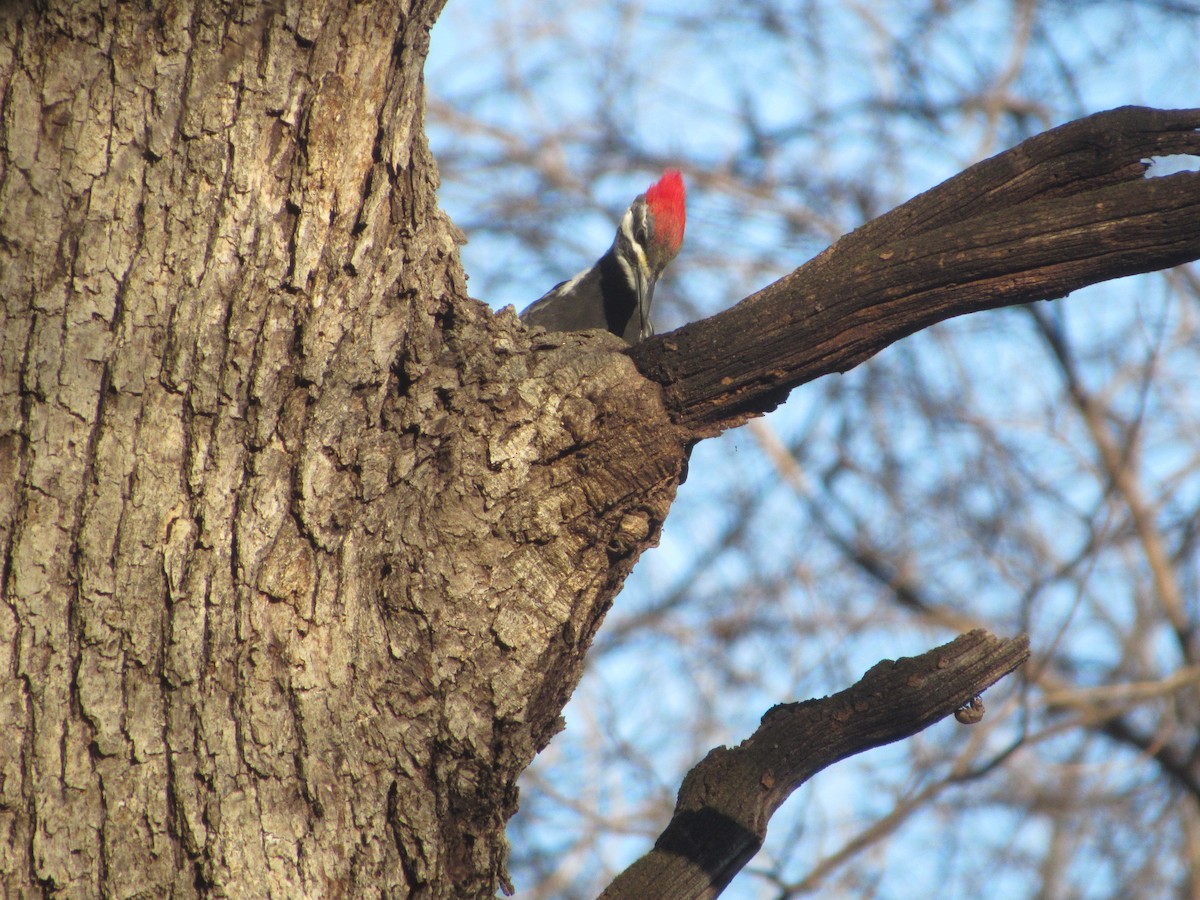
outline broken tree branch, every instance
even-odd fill
[[[1092,283],[1168,267],[1200,258],[1200,172],[1189,171],[1158,178],[1146,176],[1149,157],[1200,153],[1200,109],[1168,111],[1125,106],[1063,125],[980,163],[849,234],[797,270],[726,311],[635,346],[629,352],[642,374],[662,385],[670,415],[696,439],[711,436],[776,407],[793,387],[828,373],[848,370],[897,340],[937,322],[969,312],[1055,298]]]
[[[601,900],[630,900],[651,897],[675,900],[716,897],[761,847],[770,817],[794,790],[824,768],[850,756],[910,736],[952,714],[1025,661],[1029,655],[1028,638],[1002,639],[977,629],[920,656],[875,664],[856,685],[829,698],[778,705],[767,712],[755,734],[736,748],[716,747],[683,779],[674,816],[652,850],[626,870],[601,894]]]

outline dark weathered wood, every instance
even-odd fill
[[[824,768],[850,756],[910,736],[947,717],[1024,662],[1029,656],[1028,638],[1002,639],[977,629],[917,657],[883,661],[872,667],[856,685],[828,698],[778,705],[767,712],[755,734],[735,748],[716,747],[687,775],[680,790],[674,816],[652,850],[623,873],[602,893],[602,900],[679,900],[716,897],[760,848],[771,816],[794,790]]]
[[[1200,259],[1200,173],[1186,172],[1160,178],[1146,178],[1144,160],[1151,156],[1200,153],[1200,110],[1161,111],[1127,106],[1088,117],[1039,135],[971,168],[848,235],[792,273],[726,311],[641,344],[628,351],[643,374],[662,385],[672,418],[699,437],[714,434],[776,407],[793,387],[825,374],[847,370],[897,340],[931,324],[969,312],[1059,297],[1088,284]]]

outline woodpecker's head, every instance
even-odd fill
[[[622,218],[614,248],[638,297],[636,316],[639,323],[640,340],[653,335],[649,314],[655,284],[662,272],[679,251],[683,239],[686,219],[684,182],[679,171],[670,169],[644,193],[638,196]]]

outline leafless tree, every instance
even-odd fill
[[[1065,473],[1008,433],[998,401],[953,383],[920,336],[841,381],[805,431],[754,425],[761,479],[744,482],[709,536],[710,557],[606,634],[599,628],[640,554],[655,543],[690,462],[694,485],[707,464],[696,444],[779,405],[792,388],[951,315],[1013,304],[1200,257],[1197,176],[1144,179],[1142,157],[1193,151],[1200,113],[1124,109],[1046,132],[840,240],[818,259],[732,310],[630,350],[609,335],[543,336],[467,297],[455,226],[438,208],[438,171],[425,137],[423,67],[440,2],[406,4],[7,4],[0,11],[0,548],[0,885],[12,896],[488,896],[508,886],[506,826],[517,807],[516,779],[556,733],[594,642],[608,661],[673,628],[708,712],[674,737],[673,753],[690,759],[763,713],[761,677],[774,703],[849,687],[841,702],[777,710],[766,729],[821,708],[833,756],[926,726],[1018,662],[1024,645],[972,631],[931,654],[915,655],[980,622],[1030,632],[1039,652],[1023,691],[987,697],[994,723],[960,738],[905,744],[904,775],[849,767],[869,828],[802,795],[790,840],[759,863],[778,894],[878,875],[847,860],[925,815],[1041,817],[1052,846],[1008,840],[990,819],[979,840],[929,858],[945,868],[1003,862],[994,875],[1076,890],[1079,868],[1103,857],[1115,885],[1184,886],[1194,804],[1189,772],[1191,467],[1148,431],[1172,378],[1161,370],[1194,352],[1178,318],[1149,316],[1135,385],[1135,416],[1061,317],[1011,312],[1002,320],[1039,338],[1073,416],[1027,429],[1068,458],[1087,437],[1092,466]],[[891,198],[847,187],[816,220],[785,185],[711,167],[730,189],[789,202],[796,235],[819,246],[836,235],[838,212],[885,213]],[[752,582],[720,566],[757,542],[770,506],[809,519],[808,546],[773,559]],[[621,65],[643,29],[630,6],[599,63],[611,124],[627,114]],[[663,155],[625,135],[599,167],[558,160],[561,183]],[[769,8],[746,7],[728,26],[788,36],[797,26]],[[556,860],[575,890],[595,892],[600,845],[585,864],[569,849]],[[975,458],[919,440],[947,423]],[[1137,817],[1136,827],[1070,828],[1099,813]],[[507,154],[555,157],[532,136],[505,140]],[[887,365],[908,379],[892,401],[875,388]],[[1106,781],[1117,751],[1145,778]],[[668,822],[638,807],[626,818],[646,834]],[[791,269],[764,254],[730,273]],[[1128,836],[1161,841],[1156,871]],[[465,111],[459,133],[501,128]],[[1182,408],[1171,407],[1172,434],[1187,434]],[[1009,482],[979,493],[993,465]],[[945,458],[939,478],[913,460]],[[629,742],[634,758],[659,766],[648,749]],[[657,23],[702,32],[701,19]],[[677,698],[657,691],[658,716]]]

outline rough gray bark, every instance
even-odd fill
[[[453,562],[416,545],[450,515],[417,508],[410,485],[436,481],[414,435],[385,425],[396,412],[394,361],[399,351],[456,366],[439,327],[453,299],[465,295],[452,227],[435,208],[436,172],[423,138],[421,65],[440,1],[397,7],[335,3],[228,7],[188,2],[151,8],[143,4],[5,5],[0,12],[0,294],[5,299],[0,334],[0,735],[0,894],[60,891],[69,896],[128,895],[334,896],[380,890],[405,893],[428,881],[490,887],[504,862],[491,704],[464,701],[480,684],[452,671],[474,653],[460,633],[434,653],[407,614],[440,619],[439,605],[479,586],[447,585]],[[422,585],[385,593],[384,559]],[[486,814],[453,818],[445,810],[474,804],[486,795]]]
[[[592,636],[639,552],[655,543],[697,433],[672,422],[657,384],[640,376],[618,340],[602,335],[543,337],[467,298],[452,226],[435,207],[436,170],[423,137],[421,67],[440,0],[403,5],[326,2],[227,6],[186,2],[167,5],[81,3],[0,9],[0,735],[0,893],[84,896],[489,896],[504,879],[504,825],[516,807],[515,778],[557,729]]]

